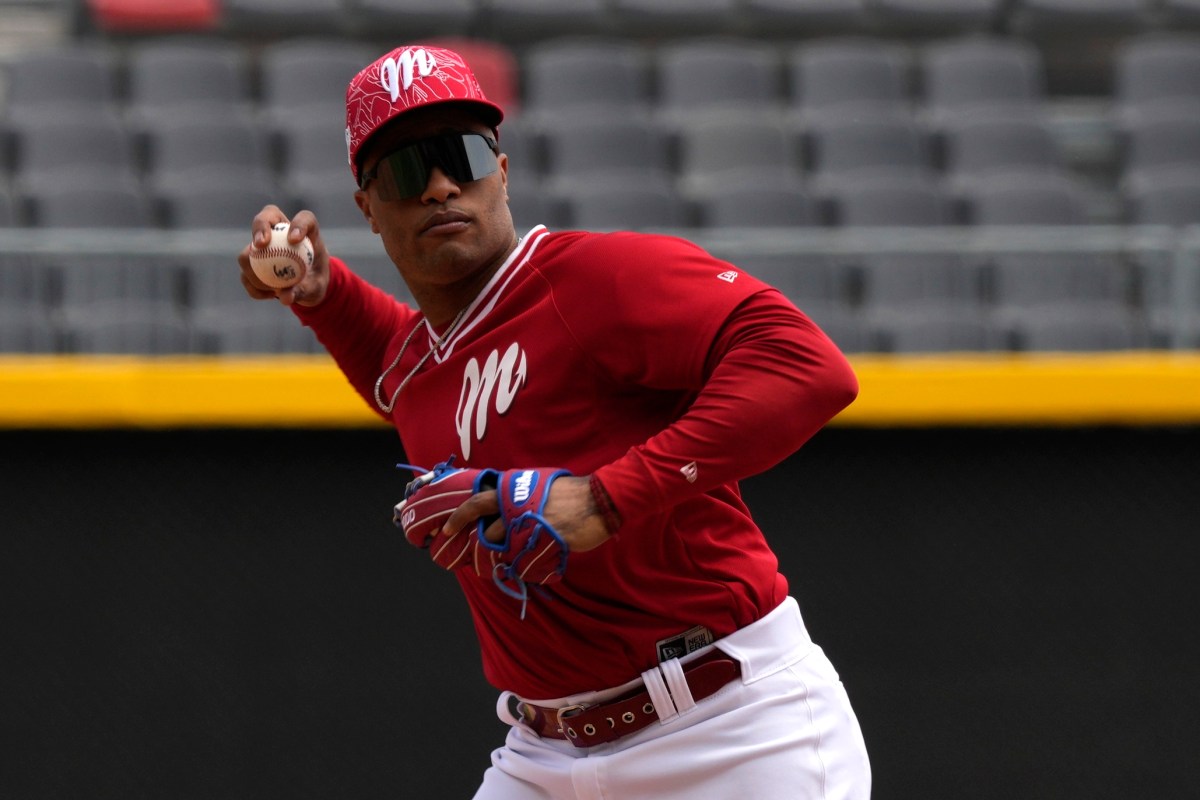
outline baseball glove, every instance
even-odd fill
[[[520,469],[504,471],[454,468],[452,457],[409,483],[403,501],[395,506],[394,522],[403,529],[407,540],[415,546],[428,549],[435,563],[449,571],[470,565],[479,576],[490,575],[502,591],[525,602],[527,598],[527,584],[544,585],[560,580],[566,569],[568,545],[543,515],[551,485],[557,478],[572,475],[563,469]],[[498,491],[499,516],[504,528],[504,539],[493,544],[483,534],[498,517],[480,518],[475,524],[456,531],[443,531],[444,524],[454,510],[474,494],[489,490]]]

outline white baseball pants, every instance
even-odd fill
[[[679,670],[661,670],[679,714],[609,744],[581,749],[564,740],[543,739],[521,724],[508,710],[508,693],[502,694],[496,708],[501,719],[512,726],[504,746],[494,751],[475,800],[687,800],[698,798],[761,800],[868,800],[872,778],[863,736],[842,683],[823,651],[810,640],[795,600],[790,598],[761,620],[713,644],[741,662],[742,676],[713,695],[693,704],[686,684],[672,678]],[[628,686],[552,701],[534,700],[538,705],[555,706],[602,701],[622,693]],[[684,664],[708,648],[682,658]],[[661,686],[663,677],[650,676]]]

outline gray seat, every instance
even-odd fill
[[[64,324],[64,351],[78,354],[145,354],[150,355],[183,354],[191,352],[191,340],[188,325],[180,316],[163,310],[126,307],[118,309],[108,309],[84,316],[74,317]]]
[[[518,177],[515,184],[510,177],[509,190],[509,207],[517,233],[523,234],[535,225],[545,225],[552,229],[562,227],[565,213],[561,196],[552,196],[538,185]]]
[[[1016,171],[1005,173],[992,173],[990,179],[975,183],[967,196],[971,222],[982,225],[1082,225],[1088,221],[1088,204],[1085,189],[1065,173],[1052,171]]]
[[[193,352],[215,355],[282,354],[312,354],[325,352],[311,329],[300,324],[293,314],[271,301],[254,302],[243,294],[241,304],[206,308],[192,317],[189,346]]]
[[[1123,123],[1128,124],[1131,118],[1159,109],[1176,110],[1183,106],[1200,109],[1200,35],[1192,34],[1165,35],[1160,33],[1131,37],[1122,42],[1113,54],[1113,100]]]
[[[5,184],[0,184],[0,228],[16,227],[22,223],[22,218],[18,211],[18,204],[14,197],[13,192]]]
[[[1008,14],[1012,29],[1023,35],[1059,34],[1066,32],[1076,35],[1094,31],[1130,33],[1155,23],[1154,14],[1157,10],[1152,0],[1014,0]]]
[[[359,37],[402,35],[405,41],[416,41],[423,37],[464,34],[473,29],[479,20],[481,3],[476,0],[438,0],[435,4],[424,0],[346,0],[346,25]]]
[[[780,50],[767,43],[746,37],[704,36],[664,42],[656,50],[654,65],[657,89],[658,108],[666,120],[683,127],[691,115],[722,108],[783,110],[785,103],[783,59]]]
[[[523,115],[537,119],[556,119],[590,108],[604,109],[612,113],[649,110],[651,97],[651,62],[649,50],[635,41],[597,37],[567,37],[532,43],[523,58]]]
[[[259,55],[259,108],[269,129],[277,131],[284,130],[297,121],[319,119],[344,120],[346,91],[349,81],[380,54],[373,48],[358,40],[337,39],[326,36],[301,36],[276,39],[264,45]]]
[[[91,183],[77,181],[73,184],[45,182],[31,186],[24,192],[30,206],[31,226],[45,228],[76,228],[133,229],[158,227],[159,218],[153,199],[136,182],[111,180],[106,177]]]
[[[1004,17],[1008,0],[873,0],[872,8],[878,24],[886,30],[896,33],[940,34],[970,32],[988,32]]]
[[[1193,25],[1200,21],[1200,0],[1161,0],[1160,9],[1168,29],[1174,26],[1183,25]]]
[[[57,352],[62,344],[59,330],[45,310],[40,308],[20,308],[6,305],[0,309],[0,353],[13,354],[48,354]]]
[[[766,227],[783,228],[805,227],[822,224],[821,210],[818,202],[800,181],[767,175],[760,178],[747,176],[720,182],[704,193],[693,198],[698,214],[698,224],[710,228]]]
[[[813,39],[792,49],[787,58],[791,106],[801,127],[808,127],[823,115],[831,113],[906,109],[912,98],[910,57],[907,48],[895,41],[864,38]]]
[[[58,116],[68,113],[78,118],[101,113],[115,113],[120,107],[118,92],[118,60],[114,49],[99,45],[91,45],[75,41],[60,46],[31,48],[19,51],[8,63],[6,71],[6,100],[8,122],[14,123],[48,114]]]
[[[750,110],[738,112],[727,109],[718,109],[705,114],[696,113],[691,124],[678,130],[678,173],[681,191],[690,196],[709,193],[726,181],[754,176],[769,176],[773,179],[800,179],[803,173],[800,142],[779,116],[768,111],[756,113]]]
[[[935,119],[944,120],[955,115],[972,115],[986,109],[1028,110],[1037,107],[1046,97],[1046,68],[1041,53],[1030,43],[1016,39],[967,36],[945,40],[926,46],[920,57],[920,70],[924,104]]]
[[[209,182],[216,173],[240,174],[245,181],[273,182],[275,160],[268,136],[256,119],[248,115],[231,115],[203,120],[169,119],[157,122],[149,134],[149,163],[148,178],[155,191],[164,194],[176,194],[189,187]]]
[[[322,225],[337,227],[349,222],[356,227],[364,223],[353,197],[356,186],[348,164],[343,126],[338,119],[320,118],[290,127],[284,132],[281,143],[283,165],[280,176],[280,185],[286,195],[299,207],[308,208],[316,212]]]
[[[115,182],[135,179],[138,173],[135,140],[122,120],[113,113],[98,113],[79,117],[72,115],[48,115],[15,124],[12,129],[14,152],[14,179],[23,188],[45,182],[58,182],[76,179],[84,173],[99,182],[106,177]]]
[[[723,34],[737,27],[741,21],[741,8],[739,0],[609,0],[609,8],[615,25],[622,31],[636,31],[640,35],[667,36]]]
[[[988,265],[991,304],[1000,314],[1018,314],[1028,308],[1067,309],[1077,307],[1088,309],[1127,308],[1131,303],[1132,274],[1118,258],[1105,255],[1062,253],[1011,253],[996,255]]]
[[[289,0],[286,4],[275,0],[221,0],[223,23],[228,29],[236,31],[273,31],[278,35],[288,36],[326,34],[332,31],[348,32],[350,28],[346,0]]]
[[[966,117],[949,124],[942,132],[944,170],[952,181],[962,186],[986,183],[996,174],[1023,171],[1030,173],[1060,173],[1068,167],[1051,128],[1040,115],[1021,115],[1005,114]]]
[[[1128,188],[1135,188],[1141,184],[1156,182],[1179,171],[1200,168],[1200,107],[1169,109],[1161,108],[1129,119],[1122,162],[1122,180]]]
[[[1008,349],[1010,343],[1005,330],[991,321],[989,317],[973,309],[949,307],[939,309],[926,307],[915,311],[890,310],[874,315],[870,321],[882,350],[897,353],[925,353],[984,352]]]
[[[1130,221],[1136,224],[1181,226],[1200,224],[1200,169],[1181,169],[1157,177],[1154,181],[1146,182],[1126,189]]]
[[[1149,334],[1143,323],[1127,310],[1116,306],[1069,309],[1025,309],[1010,316],[1006,322],[1017,350],[1033,352],[1088,352],[1119,351],[1147,348],[1150,342]]]
[[[806,135],[809,166],[815,180],[826,191],[835,184],[855,175],[898,174],[907,177],[920,177],[934,174],[930,140],[925,130],[911,114],[882,112],[870,114],[851,114],[832,116],[819,122]]]
[[[126,107],[132,122],[139,126],[148,118],[180,115],[205,117],[249,110],[252,100],[250,59],[245,45],[228,40],[188,37],[164,37],[138,42],[133,45],[126,59],[127,89]]]
[[[670,140],[648,115],[633,113],[617,114],[592,112],[565,116],[555,122],[547,122],[541,129],[545,155],[546,177],[551,189],[569,189],[570,184],[586,181],[596,176],[611,176],[626,175],[631,182],[636,182],[640,176],[652,175],[659,179],[669,178],[672,172]]]
[[[800,309],[840,307],[849,309],[851,304],[850,274],[833,259],[823,255],[810,255],[790,253],[761,253],[752,252],[733,255],[728,259],[747,273],[778,289]]]
[[[871,28],[870,0],[742,0],[742,17],[751,30],[763,35],[796,35],[811,36],[815,33],[825,35],[837,35],[862,32]]]
[[[646,180],[631,184],[626,178],[614,180],[597,179],[575,189],[563,198],[566,224],[576,228],[601,231],[622,230],[661,231],[688,227],[691,223],[688,206],[671,183]]]
[[[191,181],[172,182],[160,188],[157,196],[160,202],[165,226],[174,229],[231,228],[245,229],[253,217],[267,204],[280,202],[280,198],[273,182],[266,180],[254,173],[247,173],[236,169],[214,169],[206,175],[195,175]]]
[[[838,304],[819,305],[810,303],[800,307],[802,312],[817,324],[821,329],[844,353],[863,353],[879,351],[879,343],[869,323],[854,309]]]
[[[844,226],[933,226],[955,222],[953,204],[943,188],[935,181],[927,177],[898,174],[849,176],[831,186],[830,193],[836,224]]]
[[[503,41],[535,43],[546,39],[570,35],[615,33],[606,0],[573,0],[567,3],[560,0],[484,0],[485,22],[481,29],[488,36]]]

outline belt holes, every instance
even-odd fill
[[[615,722],[614,718],[608,717],[606,720],[610,726],[610,729],[615,729]]]
[[[567,735],[571,738],[576,738],[577,734],[573,728],[568,727],[566,730]]]
[[[634,713],[626,711],[622,716],[622,721],[628,724],[633,723],[636,717]]]
[[[643,712],[648,715],[654,713],[655,709],[652,703],[648,703],[644,704],[643,708]]]
[[[596,734],[596,729],[594,725],[589,723],[584,726],[584,734],[588,736],[592,736]]]

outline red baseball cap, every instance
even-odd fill
[[[417,108],[448,102],[470,104],[478,111],[483,122],[494,128],[503,120],[503,110],[487,99],[470,67],[460,55],[453,51],[443,48],[413,44],[394,49],[360,71],[349,83],[346,94],[346,136],[349,164],[357,182],[359,175],[358,156],[364,144],[381,128],[404,113]]]

